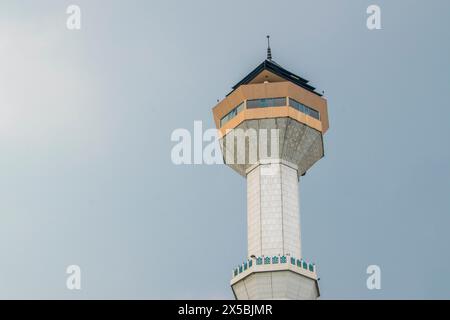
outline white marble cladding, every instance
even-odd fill
[[[288,255],[301,257],[300,233],[299,200],[298,179],[296,166],[281,160],[271,160],[270,163],[260,163],[254,166],[247,171],[247,199],[248,211],[247,215],[248,223],[248,256],[267,256]]]
[[[232,290],[237,300],[315,300],[319,298],[320,294],[317,280],[294,272],[290,270],[269,270],[265,272],[253,272],[236,282],[232,283]]]

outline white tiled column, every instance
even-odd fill
[[[279,161],[274,163],[258,165],[249,171],[247,175],[248,233],[248,253],[249,257],[253,255],[258,256],[271,256],[289,254],[301,259],[299,204],[298,181],[297,171],[294,167]]]

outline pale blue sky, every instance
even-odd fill
[[[303,257],[318,264],[323,298],[450,298],[450,199],[449,194],[450,80],[450,2],[445,0],[309,1],[24,1],[0,0],[0,298],[233,298],[229,284],[232,268],[246,258],[246,181],[224,165],[173,166],[170,157],[172,131],[180,127],[192,130],[194,120],[202,120],[205,127],[213,127],[211,108],[246,74],[265,58],[265,34],[271,34],[274,59],[287,69],[306,78],[320,90],[325,90],[329,105],[330,129],[325,137],[325,157],[312,168],[300,183]],[[65,268],[72,263],[82,268],[82,291],[67,291]],[[382,291],[366,290],[366,266],[377,263],[382,269]],[[366,9],[371,4],[381,5],[383,30],[369,31],[366,27]],[[82,9],[82,30],[66,30],[66,7],[77,3]]]

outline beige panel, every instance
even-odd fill
[[[290,97],[320,112],[322,120],[318,120],[302,114],[302,113],[292,108],[292,111],[288,111],[286,107],[281,111],[282,107],[277,107],[278,111],[270,110],[276,108],[246,109],[245,116],[241,113],[222,127],[223,131],[227,129],[233,128],[240,124],[245,119],[252,119],[251,116],[256,116],[256,119],[278,116],[289,116],[318,130],[325,133],[329,126],[327,108],[327,100],[290,82],[284,81],[285,82],[266,83],[262,83],[243,85],[238,88],[213,108],[214,120],[218,129],[220,126],[220,119],[245,100],[267,98]],[[255,111],[260,109],[262,113]],[[286,111],[291,113],[286,115]]]
[[[220,137],[224,136],[227,132],[227,131],[235,128],[243,122],[247,120],[251,120],[289,117],[308,126],[321,132],[323,132],[322,122],[303,113],[291,107],[265,107],[267,108],[262,108],[246,109],[241,112],[219,129],[219,133]]]

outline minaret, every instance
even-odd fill
[[[302,259],[300,235],[299,180],[313,164],[324,156],[323,135],[328,129],[327,101],[305,79],[286,70],[272,60],[270,43],[268,43],[267,59],[240,81],[226,97],[213,108],[214,119],[219,132],[224,162],[235,171],[247,179],[248,258],[234,270],[231,285],[235,297],[240,300],[251,299],[316,299],[320,296],[316,266]]]

